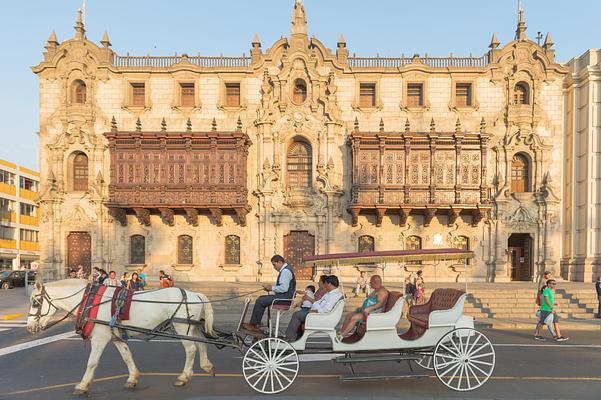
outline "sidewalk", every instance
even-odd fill
[[[502,330],[530,330],[534,331],[536,323],[536,318],[526,319],[480,318],[475,321],[475,326],[477,327]],[[577,331],[601,331],[601,319],[593,319],[589,320],[579,319],[560,319],[560,325],[562,332]]]

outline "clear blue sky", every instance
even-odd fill
[[[339,33],[344,32],[351,54],[396,56],[415,53],[444,56],[451,52],[457,55],[481,55],[486,52],[493,30],[503,45],[514,38],[518,0],[304,0],[308,18],[309,32],[334,49]],[[175,52],[195,54],[199,51],[205,55],[238,55],[249,51],[251,39],[257,31],[265,50],[282,35],[288,35],[293,0],[174,0],[170,1],[138,0],[87,0],[86,36],[98,43],[104,30],[108,31],[114,50],[119,53],[169,55]],[[3,58],[0,64],[0,157],[33,169],[39,169],[38,143],[39,115],[39,97],[37,77],[29,69],[41,61],[44,43],[52,31],[56,31],[59,41],[72,37],[76,11],[82,0],[20,0],[2,2],[0,25]],[[534,39],[538,31],[551,32],[555,45],[557,59],[564,62],[590,48],[601,47],[601,0],[524,0],[528,37]]]

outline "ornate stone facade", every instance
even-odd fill
[[[366,58],[350,56],[342,34],[333,52],[316,38],[308,37],[304,4],[295,0],[291,32],[264,51],[258,36],[253,39],[250,57],[207,57],[203,56],[139,57],[115,55],[106,33],[98,46],[87,39],[80,18],[75,26],[75,38],[59,43],[54,34],[47,42],[43,61],[33,69],[40,79],[41,100],[42,226],[42,265],[51,276],[64,275],[69,252],[67,237],[79,231],[91,235],[91,265],[118,270],[143,266],[150,275],[162,268],[174,268],[179,279],[262,280],[274,275],[268,259],[276,252],[289,256],[304,278],[312,275],[297,264],[303,253],[335,253],[370,248],[381,250],[436,245],[469,248],[477,254],[469,266],[470,278],[479,281],[534,280],[544,269],[559,270],[560,198],[563,120],[563,81],[568,68],[555,62],[550,38],[541,46],[526,38],[524,17],[521,11],[515,39],[501,47],[495,35],[484,57],[434,57]],[[424,269],[429,280],[456,280],[465,270],[465,264],[442,265],[384,266],[385,279],[399,280],[405,270]],[[74,157],[83,154],[89,159],[88,190],[75,190]],[[357,270],[349,267],[342,275],[355,276]]]

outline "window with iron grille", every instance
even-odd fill
[[[359,237],[358,242],[358,247],[357,251],[360,253],[365,252],[374,252],[375,250],[375,240],[372,236],[366,235],[364,235]]]
[[[523,154],[515,154],[512,160],[511,169],[511,186],[512,192],[520,193],[521,192],[531,192],[530,183],[530,163],[528,158]]]
[[[306,82],[302,79],[296,79],[294,83],[293,92],[293,102],[298,105],[303,104],[305,101],[307,97],[307,86]]]
[[[312,157],[310,144],[303,141],[294,141],[289,148],[287,156],[287,166],[288,186],[292,188],[307,188],[311,186],[312,176]]]
[[[517,105],[522,105],[529,104],[529,87],[527,83],[523,82],[520,82],[516,84],[514,92],[514,104]]]
[[[78,153],[73,160],[72,174],[73,178],[73,191],[88,191],[88,157],[83,153]]]
[[[360,107],[364,107],[368,108],[376,106],[376,83],[360,83]]]
[[[130,264],[145,264],[145,237],[141,235],[132,235],[130,238]]]
[[[407,86],[407,107],[422,107],[424,104],[423,87],[423,83],[409,83]]]
[[[75,80],[77,81],[74,81],[74,101],[75,103],[84,104],[86,101],[86,85],[83,81],[79,80]]]
[[[240,83],[225,83],[226,99],[226,106],[233,107],[239,107],[241,103],[241,94]]]
[[[455,102],[457,107],[468,107],[472,106],[472,83],[456,83],[455,94]]]
[[[225,264],[233,264],[235,265],[240,264],[240,237],[235,235],[228,235],[225,239]]]
[[[194,83],[180,83],[180,94],[181,98],[180,100],[181,106],[188,107],[193,107],[195,104],[195,88]]]
[[[131,84],[132,90],[132,105],[135,106],[145,106],[145,83],[133,83]]]
[[[189,265],[193,264],[193,240],[191,236],[187,235],[182,235],[178,237],[178,243],[177,256],[178,264],[185,265]]]

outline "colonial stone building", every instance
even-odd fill
[[[303,269],[299,259],[305,254],[445,246],[467,248],[477,255],[469,264],[386,265],[386,279],[400,279],[402,270],[424,269],[428,280],[455,280],[466,271],[476,281],[533,280],[545,269],[559,271],[561,235],[560,226],[564,108],[563,82],[569,68],[556,62],[550,35],[542,46],[527,38],[523,10],[520,14],[514,41],[501,45],[493,34],[489,51],[481,57],[433,57],[416,55],[392,58],[351,56],[342,34],[333,51],[308,33],[303,1],[295,0],[290,33],[266,49],[256,34],[248,57],[214,57],[185,54],[167,57],[116,55],[106,32],[98,45],[87,39],[80,14],[75,27],[75,38],[59,42],[53,33],[47,41],[43,61],[32,69],[40,77],[41,151],[42,265],[49,276],[57,277],[78,264],[120,270],[144,267],[151,276],[160,268],[173,269],[178,279],[248,280],[267,279],[274,274],[268,259],[275,253],[285,254],[302,278],[310,278],[315,271]],[[348,267],[343,274],[355,276],[356,270]]]

